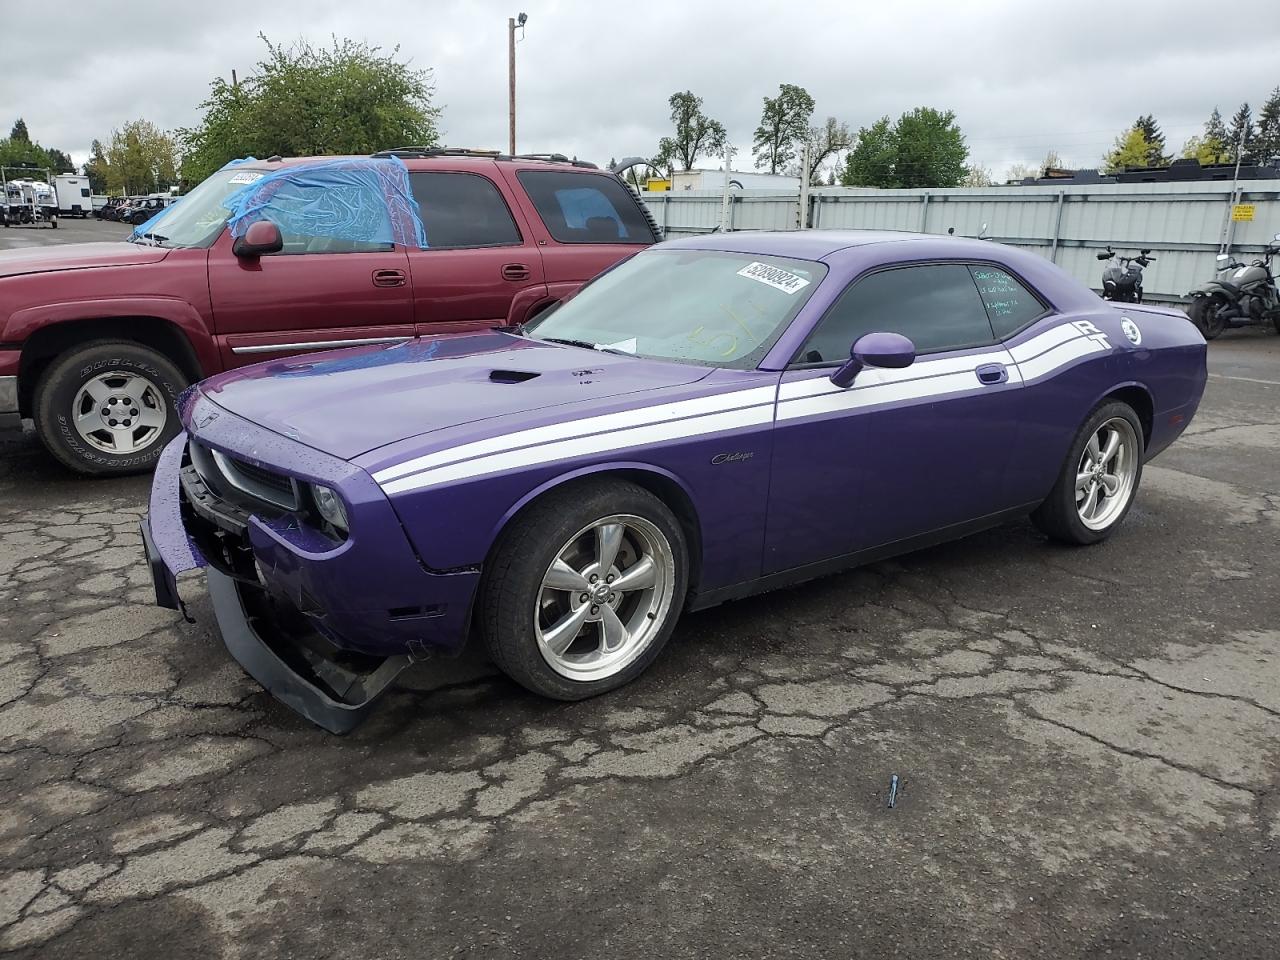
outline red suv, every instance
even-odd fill
[[[429,244],[426,249],[285,232],[269,253],[231,237],[222,201],[246,182],[304,160],[274,158],[228,166],[183,197],[154,230],[124,242],[71,244],[0,252],[0,425],[13,426],[30,416],[43,442],[58,460],[86,474],[119,474],[149,468],[179,427],[173,403],[187,384],[234,366],[318,349],[405,340],[422,334],[463,331],[522,321],[576,290],[584,282],[657,238],[657,227],[634,193],[616,176],[558,155],[513,157],[454,150],[390,150],[404,161]]]

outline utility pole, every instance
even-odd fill
[[[508,18],[509,46],[509,155],[516,155],[516,113],[515,98],[516,84],[515,61],[515,34],[516,22],[515,18]]]
[[[523,31],[528,18],[526,13],[520,12],[517,17],[508,19],[509,84],[509,155],[516,155],[516,90],[515,49],[516,43],[515,32],[518,26],[521,32],[521,40],[524,35]]]

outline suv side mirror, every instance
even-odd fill
[[[235,240],[232,251],[235,256],[242,258],[254,258],[267,254],[279,252],[283,247],[283,238],[277,225],[270,221],[262,220],[251,224],[243,235]]]
[[[850,359],[840,366],[830,377],[832,383],[842,388],[850,387],[859,371],[867,366],[894,369],[909,367],[916,358],[915,347],[911,340],[899,334],[888,332],[874,332],[863,335],[853,345],[850,352]]]

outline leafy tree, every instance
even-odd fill
[[[1255,146],[1256,135],[1250,107],[1247,102],[1241,105],[1233,116],[1227,134],[1227,144],[1231,160],[1235,159],[1237,152],[1246,160],[1251,157]]]
[[[856,144],[847,156],[840,182],[846,186],[866,186],[887,188],[897,186],[894,171],[897,154],[897,134],[888,116],[884,116],[868,127],[860,128],[856,140]]]
[[[15,122],[10,132],[9,139],[14,141],[31,142],[27,126],[24,119],[20,117]]]
[[[1116,138],[1112,151],[1103,158],[1102,169],[1104,173],[1116,173],[1132,168],[1144,168],[1148,166],[1152,148],[1143,131],[1142,127],[1136,124]]]
[[[791,84],[782,83],[777,97],[764,97],[761,121],[754,134],[753,151],[756,168],[768,167],[771,174],[775,174],[794,160],[797,154],[797,145],[805,140],[809,131],[809,121],[815,106],[813,98],[804,88]]]
[[[120,193],[130,195],[164,191],[177,182],[177,149],[173,138],[144,118],[125,123],[122,128],[114,130],[105,152],[107,189],[113,194]]]
[[[1228,162],[1231,158],[1228,148],[1223,142],[1213,137],[1206,135],[1204,136],[1193,136],[1186,141],[1182,149],[1181,156],[1188,159],[1195,159],[1203,165]]]
[[[1141,130],[1149,146],[1145,166],[1152,167],[1167,166],[1171,158],[1165,154],[1165,137],[1151,114],[1139,117],[1134,126]]]
[[[828,117],[822,127],[810,126],[805,137],[809,148],[809,183],[816,185],[822,182],[819,172],[823,165],[851,146],[853,138],[847,123],[837,121],[835,117]]]
[[[28,166],[36,168],[52,168],[48,152],[37,144],[25,139],[11,137],[0,141],[0,165],[7,166]]]
[[[966,170],[965,176],[960,186],[975,188],[992,186],[992,178],[990,170],[980,165],[971,165]]]
[[[1019,182],[1028,178],[1036,178],[1040,176],[1042,171],[1024,164],[1019,163],[1011,166],[1007,169],[1004,178],[1005,182]]]
[[[672,94],[668,101],[671,111],[670,116],[675,128],[675,136],[660,138],[655,165],[667,169],[673,169],[676,162],[680,163],[683,170],[691,170],[699,154],[713,154],[723,151],[727,138],[725,128],[717,121],[706,116],[702,110],[702,98],[695,96],[690,90]]]
[[[1276,86],[1260,110],[1254,152],[1260,162],[1269,162],[1280,156],[1280,86]]]
[[[895,179],[900,186],[912,188],[933,187],[955,187],[965,176],[968,150],[952,111],[941,112],[927,107],[921,107],[902,115],[896,127],[897,153],[894,169]]]
[[[218,77],[211,82],[211,95],[200,105],[205,114],[199,126],[178,131],[183,149],[183,179],[199,181],[230,160],[243,156],[361,154],[404,145],[434,145],[437,141],[440,110],[432,104],[431,70],[416,70],[400,59],[398,46],[385,55],[379,47],[336,37],[331,47],[317,48],[304,41],[286,48],[259,34],[267,49],[266,58],[257,64],[256,71],[235,86]]]
[[[89,179],[91,191],[96,194],[104,194],[108,188],[108,165],[103,144],[100,140],[94,139],[91,146],[90,157],[84,167],[85,176]]]
[[[52,148],[48,148],[46,152],[49,162],[49,166],[55,174],[62,173],[74,173],[76,168],[69,155],[63,151]]]

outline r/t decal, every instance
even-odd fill
[[[1073,321],[1071,325],[1075,327],[1081,334],[1093,342],[1102,349],[1111,349],[1111,344],[1108,335],[1099,330],[1094,324],[1088,321]]]

